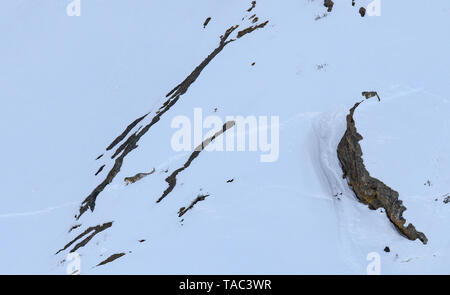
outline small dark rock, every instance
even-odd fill
[[[106,165],[102,165],[97,171],[95,174],[95,176],[96,176],[102,171],[105,166]]]
[[[390,251],[390,249],[387,245],[384,249],[385,252],[389,253]]]
[[[363,17],[364,17],[366,13],[366,9],[363,7],[362,6],[359,10],[359,12],[362,18]]]
[[[210,21],[211,19],[211,17],[209,17],[204,21],[203,26],[203,28],[207,28],[206,27]]]
[[[324,0],[324,5],[327,9],[328,12],[331,12],[334,5],[334,2],[330,0]]]

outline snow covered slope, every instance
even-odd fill
[[[372,2],[336,0],[332,11],[328,13],[320,0],[258,1],[250,13],[251,1],[234,0],[220,1],[81,1],[81,16],[68,17],[65,8],[71,1],[20,0],[3,3],[0,18],[2,36],[0,82],[3,169],[0,173],[3,182],[2,205],[0,209],[0,273],[66,274],[68,252],[92,234],[92,238],[75,250],[81,255],[81,274],[366,274],[368,253],[380,254],[382,274],[448,273],[449,253],[448,222],[450,205],[443,202],[450,189],[449,72],[450,41],[444,37],[450,24],[450,3],[444,0],[428,1],[411,0],[381,1],[381,16],[360,16],[358,10]],[[165,179],[186,163],[193,151],[175,152],[170,143],[175,130],[170,124],[178,115],[194,119],[194,108],[201,108],[204,117],[214,115],[226,120],[226,116],[280,116],[279,160],[267,163],[260,161],[261,151],[202,152],[177,177],[177,185],[161,202],[155,203],[169,186]],[[382,97],[379,103],[374,97],[362,103],[355,113],[356,127],[365,139],[360,142],[367,171],[397,191],[407,210],[403,216],[428,236],[428,244],[409,240],[399,234],[381,210],[372,210],[359,202],[343,178],[335,150],[346,129],[345,117],[354,103],[362,100],[361,92],[374,90]],[[167,101],[166,94],[179,84],[220,45],[221,36],[238,24],[227,40],[233,39],[208,63],[187,90],[140,139],[136,148],[126,155],[118,173],[96,198],[94,211],[79,212],[84,199],[106,178],[116,162],[110,156],[135,132],[140,133]],[[113,150],[104,150],[129,124],[149,112]],[[124,178],[155,169],[155,173],[127,186]],[[187,207],[200,195],[209,195],[179,218],[179,208]],[[237,39],[238,32],[269,20],[265,26]],[[103,260],[121,252],[125,255],[98,267]],[[259,18],[254,24],[250,18],[254,13]],[[204,29],[203,24],[207,16],[212,18]],[[103,171],[94,175],[103,164]]]

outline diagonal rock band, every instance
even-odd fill
[[[416,230],[415,226],[411,224],[405,225],[406,221],[402,215],[406,208],[399,199],[399,193],[393,190],[381,181],[370,176],[364,165],[362,157],[362,150],[359,141],[364,138],[357,132],[353,116],[356,109],[361,102],[359,102],[352,107],[346,118],[347,124],[347,128],[345,133],[338,145],[337,153],[343,172],[343,178],[346,178],[349,185],[351,187],[359,201],[367,205],[370,209],[375,210],[379,208],[384,208],[387,216],[401,234],[411,240],[419,239],[423,244],[427,244],[428,239],[423,233]]]

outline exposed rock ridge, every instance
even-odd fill
[[[180,208],[178,213],[178,217],[181,217],[194,207],[198,202],[203,201],[208,197],[211,195],[207,194],[206,195],[200,194],[195,198],[187,208],[186,207],[182,207]]]
[[[127,136],[130,131],[140,122],[150,113],[148,113],[138,118],[126,127],[126,128],[109,146],[105,149],[108,151],[112,149]]]
[[[125,255],[125,253],[118,253],[114,254],[110,256],[109,257],[98,264],[96,265],[97,267],[100,266],[104,265],[113,261]]]
[[[263,28],[267,25],[269,21],[266,21],[257,25],[248,27],[245,29],[238,32],[237,37],[238,38],[240,38],[244,36],[249,33],[253,32],[253,31],[258,29]]]
[[[411,240],[419,239],[424,245],[428,241],[425,235],[421,232],[416,231],[414,225],[409,224],[405,227],[406,220],[401,216],[406,209],[402,204],[402,201],[398,199],[399,194],[379,180],[370,176],[364,165],[362,157],[362,150],[358,142],[364,138],[357,132],[353,116],[355,110],[361,102],[359,102],[352,107],[346,118],[347,124],[347,129],[338,146],[337,153],[345,178],[359,200],[363,203],[368,205],[370,209],[375,210],[379,208],[384,208],[387,216],[401,234]]]
[[[74,246],[74,248],[70,251],[71,253],[84,246],[96,235],[101,232],[111,227],[113,222],[112,221],[110,222],[104,223],[104,224],[91,227],[90,227],[76,237],[70,242],[67,244],[61,249],[56,252],[55,255],[67,249],[68,248],[77,241],[85,236],[90,233],[92,234],[90,235],[85,238],[80,242]]]
[[[251,5],[252,3],[252,5],[247,11],[247,12],[251,12],[256,6],[256,1],[252,1]]]
[[[222,127],[222,129],[218,131],[213,135],[203,141],[200,145],[196,147],[194,152],[191,155],[184,165],[176,170],[169,176],[164,180],[168,183],[168,187],[157,201],[157,203],[161,202],[175,187],[177,182],[177,175],[190,166],[192,162],[196,159],[206,146],[216,138],[221,135],[229,129],[235,126],[235,121],[227,121]]]

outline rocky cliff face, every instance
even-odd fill
[[[363,203],[368,205],[370,209],[384,208],[387,216],[399,231],[403,235],[412,240],[420,239],[425,245],[427,242],[427,238],[422,232],[418,232],[412,224],[405,225],[406,221],[402,215],[406,208],[402,205],[402,201],[398,199],[399,194],[379,180],[372,177],[366,169],[362,157],[362,150],[358,142],[364,138],[357,132],[353,116],[355,110],[361,103],[357,103],[350,109],[350,113],[347,116],[347,129],[343,137],[338,145],[337,153],[344,174],[343,177],[347,179],[349,185],[352,189],[359,200]]]

